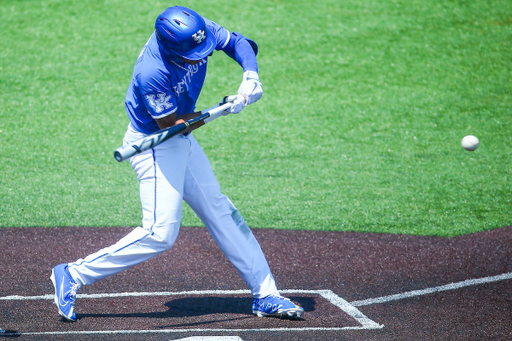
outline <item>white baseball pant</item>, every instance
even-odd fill
[[[152,149],[136,155],[129,160],[137,175],[140,185],[140,194],[143,211],[143,226],[135,229],[115,244],[68,265],[70,274],[79,285],[87,285],[143,262],[171,248],[176,240],[180,227],[183,199],[187,202],[202,221],[222,251],[239,272],[255,298],[261,298],[278,292],[275,282],[265,257],[258,242],[238,211],[226,196],[221,193],[220,188],[207,157],[193,135],[177,135]],[[124,145],[137,140],[144,136],[129,126],[124,141]]]

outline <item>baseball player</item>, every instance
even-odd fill
[[[176,240],[180,227],[183,199],[187,202],[202,221],[222,251],[238,271],[250,289],[254,299],[252,310],[256,316],[300,318],[304,310],[279,294],[275,281],[259,244],[237,209],[226,196],[222,194],[207,157],[192,134],[187,131],[129,159],[139,181],[143,216],[142,227],[138,227],[115,244],[74,262],[57,265],[52,271],[51,279],[55,288],[55,303],[61,316],[67,321],[76,321],[75,307],[76,293],[81,286],[88,285],[145,261],[171,248]],[[176,6],[165,9],[157,18],[154,31],[138,57],[125,100],[125,106],[130,122],[123,141],[126,145],[156,131],[198,116],[194,111],[196,102],[204,83],[208,61],[214,50],[223,51],[243,68],[243,79],[238,91],[238,95],[230,110],[226,110],[223,115],[236,114],[261,98],[263,90],[259,80],[256,56],[258,49],[256,43],[239,33],[231,32],[185,7]]]

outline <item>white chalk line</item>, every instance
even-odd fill
[[[435,287],[418,290],[411,291],[398,294],[363,300],[350,302],[351,306],[357,307],[394,301],[417,296],[422,296],[428,294],[445,291],[453,290],[465,287],[494,282],[510,279],[512,279],[512,272],[495,276],[485,277],[486,278],[471,279],[463,281]]]
[[[250,290],[204,290],[202,291],[193,291],[171,292],[134,292],[112,293],[88,294],[77,294],[77,299],[86,299],[109,298],[131,297],[164,296],[173,296],[196,295],[226,295],[251,294]],[[0,300],[53,300],[55,294],[46,294],[48,295],[32,296],[20,296],[16,295],[0,297]]]
[[[272,332],[295,331],[335,331],[348,330],[379,329],[385,327],[373,321],[367,317],[345,300],[330,290],[311,290],[290,289],[279,291],[283,294],[312,294],[321,296],[353,318],[362,325],[360,326],[332,327],[313,327],[291,328],[268,328],[260,329],[256,328],[238,329],[217,329],[213,328],[205,329],[169,329],[147,330],[117,330],[95,331],[77,331],[55,332],[25,332],[21,335],[55,335],[100,334],[133,334],[156,333],[174,333],[197,332]],[[77,294],[77,298],[85,299],[130,297],[159,296],[210,295],[251,295],[250,290],[203,290],[201,291],[163,292],[136,292],[114,293],[90,294]],[[0,297],[0,300],[53,300],[54,295],[29,296],[20,296],[16,295],[10,296]]]
[[[356,308],[330,290],[298,290],[290,289],[279,291],[284,294],[315,294],[320,295],[352,317],[361,324],[364,329],[369,329],[382,328],[382,326],[369,319]],[[124,297],[162,296],[207,295],[230,295],[251,294],[250,290],[205,290],[201,291],[164,292],[136,292],[114,293],[92,294],[77,294],[77,299],[115,298]],[[0,300],[52,300],[55,295],[50,295],[32,296],[12,296],[0,297]]]
[[[225,332],[229,333],[244,332],[294,332],[317,331],[332,331],[355,330],[361,330],[369,328],[357,327],[306,327],[302,328],[264,328],[260,329],[256,328],[238,329],[225,329],[221,328],[215,329],[216,328],[204,329],[175,329],[141,330],[116,330],[94,331],[74,331],[52,332],[28,332],[6,333],[0,335],[7,336],[20,336],[49,335],[103,335],[126,334],[167,334],[172,333],[176,334],[183,333],[206,333]]]
[[[241,329],[169,329],[147,330],[122,330],[88,331],[42,332],[13,333],[12,335],[73,335],[96,334],[133,334],[156,333],[175,333],[198,332],[272,332],[295,331],[336,331],[347,330],[380,329],[384,326],[372,321],[359,311],[356,307],[382,303],[439,292],[453,290],[465,287],[511,279],[512,279],[512,272],[499,275],[462,281],[441,286],[406,292],[399,294],[386,296],[358,301],[348,302],[330,290],[297,290],[293,289],[281,290],[282,294],[316,294],[323,297],[359,322],[362,326],[348,327],[315,327],[293,328],[271,328],[259,329],[255,328]],[[227,295],[250,294],[250,290],[206,290],[202,291],[164,292],[135,292],[115,293],[93,294],[78,294],[76,298],[107,298],[128,297],[161,296],[204,295]],[[0,300],[46,300],[53,299],[54,295],[26,296],[13,295],[9,296],[0,297]]]

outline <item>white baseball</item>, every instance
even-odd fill
[[[471,135],[467,135],[462,139],[461,144],[463,148],[469,151],[473,151],[477,149],[479,145],[479,139],[475,136]]]

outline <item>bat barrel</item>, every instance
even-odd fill
[[[114,151],[114,156],[117,161],[120,162],[124,161],[128,159],[137,153],[137,151],[133,146],[129,145],[126,146],[118,148]]]
[[[185,123],[181,123],[156,132],[152,134],[146,136],[141,139],[134,142],[128,145],[123,146],[118,148],[114,151],[114,156],[117,161],[121,162],[126,160],[138,153],[140,153],[152,148],[157,145],[182,132],[191,124],[187,122]]]
[[[208,110],[208,111],[197,117],[184,123],[179,124],[159,131],[149,135],[131,144],[117,148],[114,152],[115,159],[119,162],[125,161],[136,154],[143,152],[154,147],[172,137],[182,132],[189,127],[213,115],[215,115],[231,107],[232,103],[230,103],[236,99],[236,95],[232,96],[226,96],[224,99],[224,104]]]

